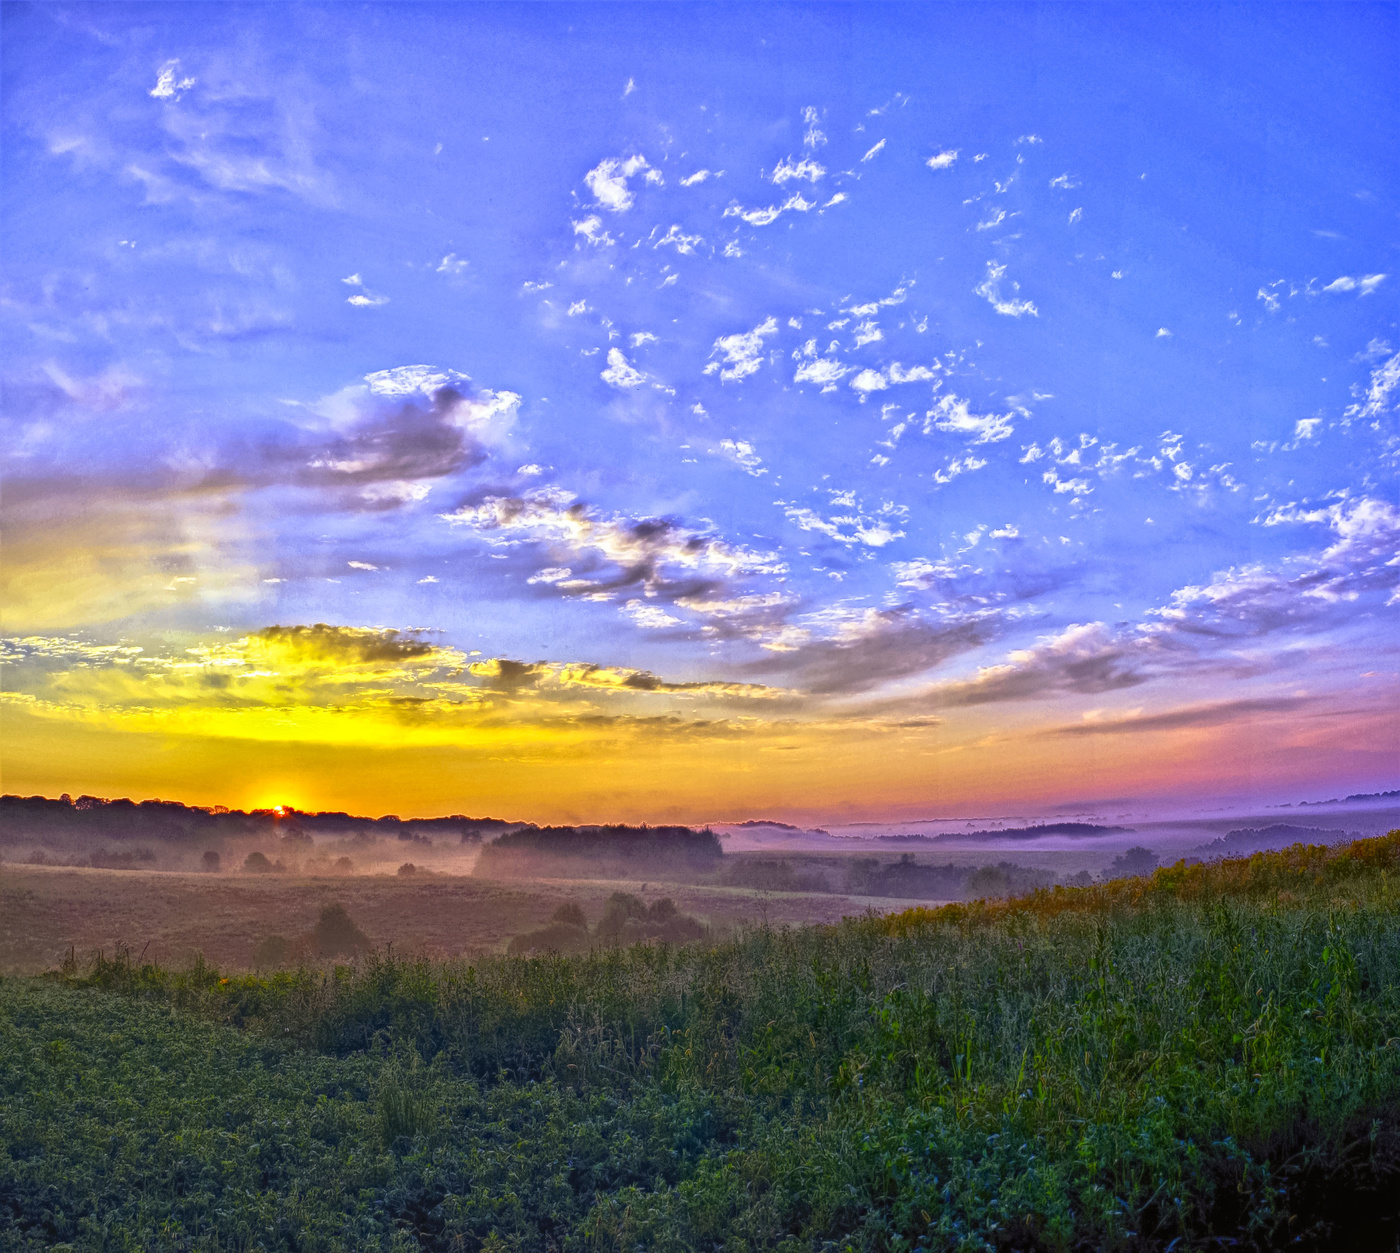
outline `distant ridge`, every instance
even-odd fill
[[[899,835],[875,837],[879,843],[924,843],[933,844],[964,841],[973,839],[985,841],[1005,840],[1020,841],[1049,836],[1068,836],[1074,838],[1090,838],[1114,834],[1133,833],[1133,828],[1072,822],[1067,822],[1019,828],[947,833],[935,835]]]
[[[1260,852],[1272,852],[1298,844],[1331,844],[1360,838],[1360,833],[1334,829],[1274,824],[1263,828],[1243,828],[1230,831],[1224,836],[1195,848],[1193,854],[1207,858],[1245,856]]]
[[[1312,802],[1298,802],[1298,807],[1315,806],[1365,801],[1384,800],[1395,800],[1400,801],[1400,790],[1363,794],[1355,794],[1342,798],[1333,798],[1329,800]]]
[[[720,824],[737,828],[769,827],[792,831],[803,831],[801,827],[791,824],[774,820],[746,820],[741,822]]]

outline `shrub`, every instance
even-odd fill
[[[214,850],[206,850],[203,855],[201,861],[204,871],[211,873],[218,873],[221,868],[221,858],[219,853]]]
[[[414,863],[407,862],[400,865],[397,871],[398,876],[413,876],[419,871]]]
[[[508,943],[507,952],[517,955],[552,952],[563,954],[571,954],[585,951],[589,946],[589,936],[587,928],[562,921],[555,921],[542,928],[516,936]]]
[[[253,953],[253,961],[255,968],[262,969],[276,968],[286,965],[293,955],[294,947],[293,942],[281,935],[269,935],[257,944]]]
[[[552,921],[579,928],[587,929],[587,920],[583,910],[577,903],[567,902],[558,906],[551,917]]]
[[[244,862],[243,869],[245,873],[270,873],[274,871],[274,867],[265,854],[256,850],[248,854]]]
[[[312,939],[317,953],[322,957],[352,956],[369,948],[370,943],[366,935],[354,924],[343,905],[337,903],[324,906],[312,933]]]

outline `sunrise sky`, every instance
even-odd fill
[[[145,796],[213,803],[572,820],[848,819],[996,812],[1130,797],[1181,805],[1285,801],[1400,784],[1400,326],[1400,12],[1395,5],[308,5],[3,5],[3,790]]]

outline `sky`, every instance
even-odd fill
[[[1129,797],[1196,808],[1393,788],[1400,779],[1400,94],[1398,5],[3,4],[0,14],[3,557],[0,561],[0,781],[6,791],[564,821],[873,820],[1072,807]]]

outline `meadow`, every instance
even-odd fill
[[[1336,848],[1308,847],[1016,898],[792,928],[758,927],[720,941],[603,947],[581,955],[404,961],[381,949],[347,964],[266,974],[225,974],[202,962],[173,970],[121,953],[71,960],[47,977],[0,980],[0,1249],[153,1249],[780,1250],[1391,1248],[1400,1230],[1400,832]]]

